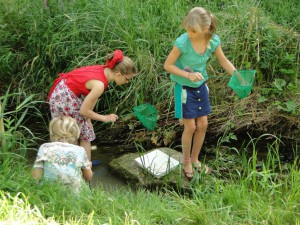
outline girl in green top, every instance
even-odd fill
[[[175,117],[182,119],[184,127],[182,138],[183,164],[183,171],[186,178],[191,180],[195,171],[199,172],[203,171],[210,174],[211,170],[208,166],[202,166],[198,159],[204,140],[208,124],[207,116],[211,111],[208,93],[208,88],[205,83],[208,78],[206,67],[207,61],[214,52],[221,66],[231,75],[236,70],[232,63],[227,59],[222,50],[220,38],[216,34],[216,18],[212,13],[201,7],[195,7],[189,11],[182,24],[186,32],[176,39],[174,45],[165,62],[164,69],[171,73],[171,79],[176,82],[175,89]]]

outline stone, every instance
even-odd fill
[[[182,173],[181,169],[181,165],[177,166],[174,170],[167,174],[162,177],[158,178],[149,173],[147,170],[139,166],[135,159],[147,153],[151,152],[156,149],[151,150],[146,152],[140,153],[131,153],[125,154],[118,158],[112,160],[109,164],[112,173],[128,183],[132,187],[137,188],[158,189],[156,188],[168,187],[177,189],[181,189],[189,186],[190,183],[185,179]],[[182,153],[177,151],[170,148],[155,148],[165,153],[176,160],[180,163],[182,162]]]

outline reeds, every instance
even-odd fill
[[[6,25],[2,31],[0,67],[3,72],[1,79],[7,84],[11,83],[13,89],[19,87],[31,94],[40,93],[39,100],[45,100],[50,86],[58,73],[70,70],[80,66],[105,63],[106,54],[118,48],[123,50],[125,54],[134,59],[139,69],[139,74],[126,89],[118,88],[114,87],[107,91],[97,106],[100,110],[107,109],[111,111],[116,105],[123,111],[130,111],[129,105],[138,105],[146,102],[156,103],[170,98],[172,93],[172,84],[167,73],[163,70],[163,64],[172,47],[173,41],[184,31],[181,26],[181,20],[190,8],[199,4],[190,4],[185,1],[160,1],[149,0],[142,3],[138,1],[114,1],[112,5],[111,1],[89,2],[81,1],[71,2],[61,1],[48,3],[48,9],[44,8],[42,2],[25,2],[14,0],[7,4],[1,3],[1,22]],[[258,82],[268,82],[276,78],[281,78],[294,86],[299,72],[299,35],[294,26],[286,27],[277,24],[269,17],[265,15],[264,6],[256,1],[249,2],[245,1],[235,2],[227,0],[221,3],[209,2],[205,6],[214,13],[219,19],[218,33],[222,40],[224,52],[238,69],[256,69]],[[212,79],[212,96],[216,96],[216,103],[219,104],[218,96],[226,96],[229,92],[219,80]],[[207,64],[210,75],[224,75],[217,62],[214,58]],[[285,17],[281,14],[281,19],[289,19],[290,14]],[[124,95],[128,97],[126,101],[120,102]],[[217,93],[221,90],[227,93]],[[5,86],[1,90],[6,90]]]
[[[0,94],[2,127],[1,138],[5,137],[0,154],[0,221],[38,224],[42,223],[47,224],[178,224],[300,224],[300,192],[298,187],[300,178],[298,160],[284,165],[279,155],[278,138],[268,146],[268,155],[258,168],[258,156],[259,152],[256,139],[252,139],[248,144],[242,143],[250,151],[223,146],[236,137],[228,129],[217,145],[217,156],[212,165],[220,171],[215,177],[204,176],[191,185],[193,195],[183,195],[174,191],[158,192],[122,190],[107,192],[100,187],[90,191],[86,189],[80,197],[71,195],[62,188],[49,184],[36,184],[30,177],[31,166],[27,164],[26,151],[41,140],[48,140],[45,134],[49,113],[45,101],[49,88],[57,74],[79,66],[104,63],[106,54],[119,47],[127,55],[135,60],[140,72],[127,87],[115,87],[113,84],[99,101],[95,110],[113,112],[123,115],[131,112],[133,106],[147,102],[160,105],[162,111],[169,111],[172,104],[172,84],[162,65],[172,47],[172,42],[184,31],[180,25],[182,18],[190,8],[200,3],[191,1],[138,0],[108,1],[49,1],[47,10],[41,1],[0,0]],[[277,5],[258,1],[206,1],[201,3],[219,17],[218,33],[222,40],[224,52],[237,68],[252,68],[258,70],[258,82],[255,86],[255,90],[273,102],[274,93],[268,91],[274,78],[284,79],[288,85],[283,98],[299,95],[296,82],[299,78],[299,24],[294,9],[299,1],[288,1],[280,11],[272,9],[272,15],[264,10]],[[210,84],[212,103],[215,107],[226,106],[226,101],[232,97],[225,87],[225,79],[211,79]],[[217,76],[224,74],[213,57],[208,64],[209,73]],[[37,124],[42,127],[42,131],[34,131],[27,126]],[[280,24],[276,23],[275,18],[280,18]]]
[[[0,190],[1,212],[10,212],[9,214],[0,212],[0,221],[19,221],[35,223],[42,220],[46,225],[48,220],[62,224],[184,224],[295,224],[299,223],[300,207],[299,199],[300,193],[298,186],[300,177],[299,166],[296,160],[290,163],[283,163],[278,153],[279,139],[273,136],[274,140],[269,146],[266,158],[261,159],[255,145],[260,140],[272,136],[266,135],[256,139],[251,139],[242,149],[238,149],[235,153],[228,154],[226,148],[219,147],[219,157],[213,166],[217,169],[218,163],[223,167],[227,167],[227,172],[219,170],[219,175],[206,175],[190,184],[191,192],[183,194],[172,189],[159,191],[133,190],[129,188],[115,189],[110,192],[103,190],[101,186],[96,187],[92,190],[84,189],[79,196],[74,195],[64,188],[54,183],[37,184],[30,176],[31,166],[26,166],[26,159],[21,157],[17,158],[15,154],[9,154],[4,163],[0,165],[2,173],[0,180]],[[220,164],[227,157],[227,163]],[[19,212],[9,211],[13,208]]]
[[[0,119],[0,147],[5,145],[5,132],[3,118],[2,104],[0,101],[0,116],[1,114]]]

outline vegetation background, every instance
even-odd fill
[[[116,0],[112,1],[100,0],[56,0],[42,1],[0,0],[0,117],[2,121],[0,164],[1,170],[0,186],[1,200],[0,220],[10,223],[16,221],[25,224],[57,223],[66,224],[202,224],[299,224],[299,170],[296,161],[289,166],[287,175],[282,177],[283,166],[275,167],[274,161],[281,162],[277,154],[277,139],[269,146],[271,154],[265,164],[263,171],[256,171],[254,145],[252,161],[241,159],[241,166],[244,172],[226,181],[217,179],[208,185],[197,185],[192,187],[193,194],[187,198],[175,192],[155,193],[146,191],[105,193],[101,188],[83,194],[79,199],[73,196],[65,197],[66,192],[50,185],[36,186],[30,178],[30,168],[27,164],[26,152],[45,139],[46,128],[49,120],[49,113],[45,100],[49,89],[58,73],[71,70],[80,66],[95,64],[104,64],[107,53],[117,49],[122,49],[126,55],[134,59],[139,69],[139,75],[126,87],[111,86],[97,104],[97,111],[112,112],[125,115],[131,112],[133,106],[148,102],[158,107],[161,113],[172,112],[172,84],[167,73],[163,69],[163,63],[172,47],[173,41],[184,31],[181,26],[181,21],[188,10],[195,6],[202,6],[213,12],[218,18],[218,34],[221,38],[224,52],[238,69],[256,69],[257,75],[253,95],[242,104],[259,105],[260,115],[280,115],[288,121],[290,130],[299,130],[299,78],[300,20],[299,16],[300,2],[296,0],[281,1],[277,0],[256,1],[236,0],[190,0],[170,1],[158,0]],[[211,101],[216,113],[221,108],[225,111],[229,111],[228,102],[238,102],[235,94],[227,87],[228,77],[218,65],[214,57],[208,63],[208,71],[215,79],[210,79]],[[221,121],[228,121],[228,114],[217,118]],[[243,112],[235,110],[235,114],[247,115],[247,107]],[[102,125],[97,124],[96,130],[103,129]]]

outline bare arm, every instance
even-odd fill
[[[220,45],[219,45],[215,51],[216,52],[214,52],[220,64],[225,71],[231,75],[233,74],[234,70],[236,70],[236,69],[232,63],[228,60],[224,54],[224,53]]]
[[[202,73],[194,72],[196,73],[191,73],[184,70],[182,70],[175,65],[175,63],[181,54],[180,50],[179,50],[175,45],[169,54],[164,64],[164,69],[170,73],[186,78],[192,81],[198,81],[205,78],[200,74]]]
[[[80,108],[80,114],[85,117],[89,119],[105,122],[115,122],[118,118],[118,116],[114,114],[106,115],[102,115],[95,112],[93,110],[100,96],[103,94],[104,90],[104,85],[101,81],[97,80],[91,80],[86,83],[86,87],[90,90],[90,92],[86,97],[83,102]]]
[[[183,77],[188,78],[188,76],[189,72],[180,69],[176,66],[175,65],[176,60],[177,60],[181,54],[180,50],[176,47],[174,46],[170,53],[169,54],[164,64],[164,69],[170,73]]]
[[[93,173],[91,169],[91,168],[87,169],[82,169],[82,174],[83,178],[87,181],[90,181],[92,179]]]

